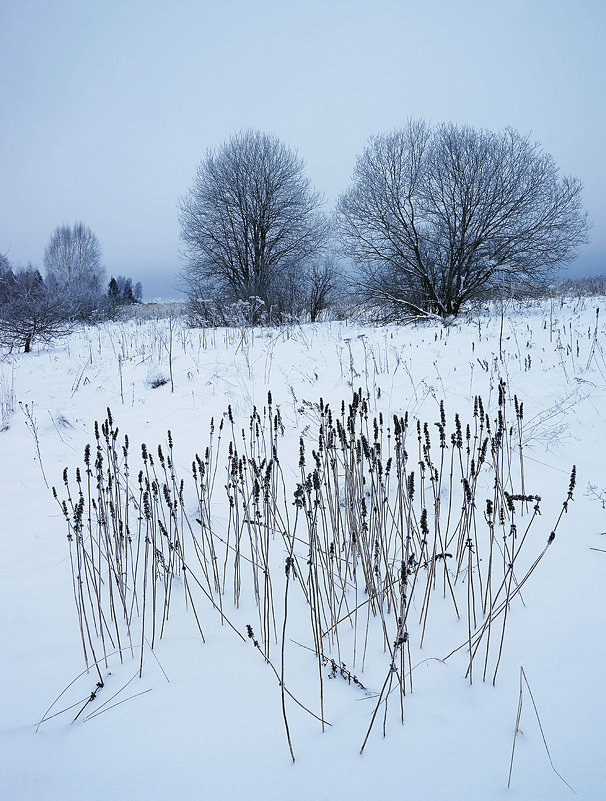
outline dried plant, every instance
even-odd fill
[[[505,382],[498,381],[496,407],[491,414],[477,395],[467,415],[449,415],[442,401],[435,421],[415,420],[405,413],[388,420],[371,409],[370,388],[354,392],[351,402],[333,410],[322,398],[301,408],[310,421],[306,440],[300,439],[297,471],[283,472],[279,451],[285,427],[270,392],[263,408],[252,408],[247,427],[239,429],[230,406],[217,425],[211,421],[207,448],[193,459],[191,474],[181,479],[176,470],[172,435],[153,452],[142,444],[139,465],[134,469],[127,435],[121,440],[109,408],[104,423],[95,425],[95,444],[85,449],[83,471],[63,471],[64,499],[53,490],[66,520],[75,600],[85,661],[103,685],[101,669],[115,653],[137,657],[141,676],[145,649],[154,649],[170,625],[171,603],[176,594],[184,598],[202,640],[209,610],[246,642],[239,618],[254,607],[259,638],[248,623],[246,633],[278,678],[287,742],[295,760],[286,706],[291,699],[308,711],[287,688],[286,669],[291,638],[315,654],[319,713],[309,712],[326,727],[327,679],[341,675],[358,692],[378,679],[377,674],[361,681],[370,653],[384,652],[384,673],[361,748],[365,748],[378,719],[385,734],[393,701],[400,721],[405,719],[405,697],[412,691],[413,655],[430,639],[434,648],[448,648],[436,641],[445,608],[460,621],[461,644],[444,658],[463,653],[462,666],[470,682],[479,675],[495,684],[503,654],[511,605],[544,557],[572,500],[576,477],[575,468],[558,519],[540,551],[534,554],[529,533],[540,513],[541,497],[527,492],[524,465],[524,409],[518,398],[509,399]],[[215,505],[227,510],[223,524],[217,524]]]

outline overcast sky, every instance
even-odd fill
[[[98,235],[108,275],[125,274],[143,282],[145,299],[176,297],[180,245],[175,203],[191,184],[196,165],[207,150],[241,128],[255,128],[276,134],[305,160],[309,177],[331,205],[349,183],[355,160],[370,135],[399,127],[409,117],[422,117],[433,123],[452,121],[495,130],[511,126],[539,141],[565,174],[577,175],[584,183],[584,202],[593,224],[591,239],[573,269],[576,274],[606,272],[606,160],[604,156],[606,68],[606,2],[602,0],[423,0],[176,0],[157,2],[138,0],[0,0],[0,249],[15,263],[42,266],[44,248],[57,225],[82,220]]]

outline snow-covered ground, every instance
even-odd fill
[[[1,801],[188,798],[288,800],[384,797],[431,799],[557,799],[606,797],[606,602],[606,301],[598,298],[489,313],[448,326],[370,327],[334,322],[266,330],[189,330],[178,321],[132,321],[82,329],[55,347],[0,360],[0,473],[2,557],[0,561],[0,795]],[[191,464],[197,453],[205,471],[200,505]],[[577,483],[551,544],[546,547],[567,498],[573,464]],[[73,522],[79,495],[76,467],[83,487],[82,531]],[[101,545],[114,516],[122,525],[114,544]],[[533,496],[509,509],[506,494]],[[126,563],[115,569],[121,531]],[[486,605],[495,612],[488,640]],[[485,464],[480,469],[482,440],[488,436]],[[321,640],[324,659],[316,657],[314,639]],[[90,477],[83,453],[92,448]],[[518,716],[511,784],[507,787]],[[102,512],[91,504],[114,499]],[[494,502],[492,523],[485,501]],[[123,602],[130,627],[118,611]],[[94,632],[100,614],[102,638]]]

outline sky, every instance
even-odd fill
[[[582,179],[584,204],[592,224],[590,240],[568,271],[572,276],[606,272],[606,172],[603,145],[606,111],[603,95],[606,76],[606,4],[601,0],[377,0],[306,0],[305,4],[277,0],[172,0],[168,2],[125,0],[0,0],[0,250],[15,264],[43,265],[44,248],[57,225],[83,220],[98,236],[108,276],[123,274],[143,283],[144,300],[179,298],[180,249],[177,201],[188,190],[201,157],[236,131],[251,128],[273,133],[298,152],[315,187],[325,195],[328,210],[349,184],[356,160],[371,135],[395,129],[412,117],[497,130],[510,126],[538,141],[564,173]]]

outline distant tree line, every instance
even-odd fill
[[[558,294],[576,297],[589,297],[606,296],[606,273],[600,275],[588,276],[580,278],[568,278],[559,280],[553,288]]]
[[[371,137],[355,165],[351,185],[339,198],[333,215],[326,213],[323,198],[306,176],[303,160],[275,136],[250,129],[233,135],[217,148],[208,150],[197,167],[192,185],[178,203],[185,266],[182,271],[191,323],[216,325],[277,323],[297,319],[317,320],[355,307],[376,320],[386,322],[424,318],[453,319],[468,305],[492,299],[549,294],[557,280],[558,269],[574,259],[580,245],[587,241],[589,223],[581,202],[581,181],[561,175],[551,156],[535,142],[512,129],[494,132],[449,124],[432,126],[421,120],[409,120],[402,129]],[[98,239],[90,229],[80,222],[56,228],[44,253],[45,277],[34,267],[15,269],[4,255],[0,260],[0,342],[29,349],[33,341],[57,338],[78,321],[104,319],[141,300],[142,286],[119,274],[107,283]]]
[[[132,279],[119,275],[115,279],[112,275],[107,290],[107,298],[111,306],[115,307],[131,305],[142,301],[142,286],[141,282],[137,282],[133,288]]]
[[[44,252],[45,278],[31,263],[26,267],[14,267],[5,254],[0,254],[0,345],[11,348],[22,348],[28,353],[35,341],[50,343],[70,332],[77,321],[92,322],[115,316],[118,309],[142,301],[142,287],[139,282],[133,287],[132,279],[121,276],[114,278],[105,286],[105,270],[101,262],[101,249],[96,235],[81,221],[72,226],[62,225],[54,231]]]

